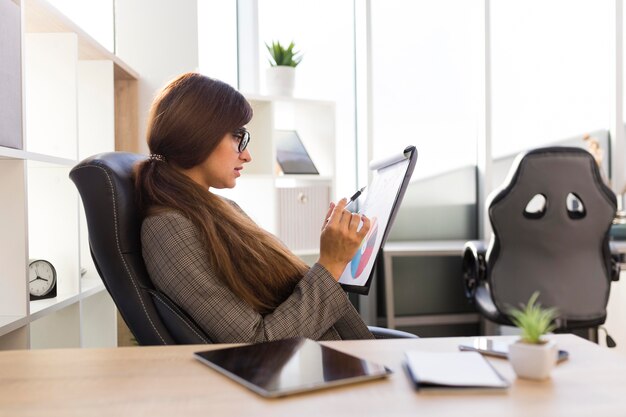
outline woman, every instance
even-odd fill
[[[247,217],[236,204],[210,192],[209,188],[233,188],[244,167],[252,158],[247,148],[250,136],[244,127],[252,118],[252,109],[243,96],[227,84],[195,73],[188,73],[179,77],[166,86],[154,101],[149,119],[147,138],[151,156],[136,167],[136,185],[139,205],[144,217],[141,233],[144,259],[150,276],[156,286],[192,317],[214,342],[256,342],[301,336],[319,340],[360,339],[373,337],[337,282],[347,263],[351,260],[370,227],[369,219],[345,210],[346,200],[330,205],[321,233],[319,261],[310,268],[281,244],[274,236],[263,230]]]

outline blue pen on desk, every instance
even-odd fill
[[[346,209],[349,206],[359,198],[364,190],[365,190],[366,186],[364,186],[353,194],[350,198],[345,207]]]

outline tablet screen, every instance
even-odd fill
[[[341,352],[305,338],[288,339],[222,349],[198,352],[194,354],[195,358],[247,387],[257,393],[267,397],[275,397],[371,379],[383,377],[392,372],[385,367]]]
[[[276,144],[277,160],[284,174],[319,174],[319,173],[304,146],[296,131],[290,130],[276,130]]]

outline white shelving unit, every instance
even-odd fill
[[[335,106],[334,102],[285,97],[245,95],[253,108],[254,116],[248,127],[252,138],[249,145],[252,162],[246,165],[236,187],[231,190],[214,190],[218,193],[234,200],[263,228],[275,234],[291,249],[303,257],[316,255],[319,250],[319,236],[321,223],[331,200],[335,200]],[[281,173],[276,160],[276,134],[277,130],[296,130],[320,175],[285,175]]]
[[[86,156],[119,148],[121,144],[136,140],[136,110],[131,111],[136,99],[136,82],[138,75],[118,58],[103,47],[44,0],[0,0],[0,8],[9,12],[0,14],[0,26],[21,28],[2,41],[21,44],[21,56],[9,67],[18,72],[9,77],[21,79],[21,104],[0,95],[2,107],[13,106],[8,123],[14,122],[18,114],[21,138],[0,139],[0,231],[0,348],[35,348],[117,346],[117,332],[116,309],[96,271],[89,253],[86,224],[76,189],[68,177],[70,169]],[[29,302],[28,287],[28,262],[34,258],[50,260],[57,272],[57,297]]]

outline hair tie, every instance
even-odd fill
[[[150,154],[149,157],[150,160],[153,161],[158,161],[165,162],[165,158],[163,155],[157,154]]]

